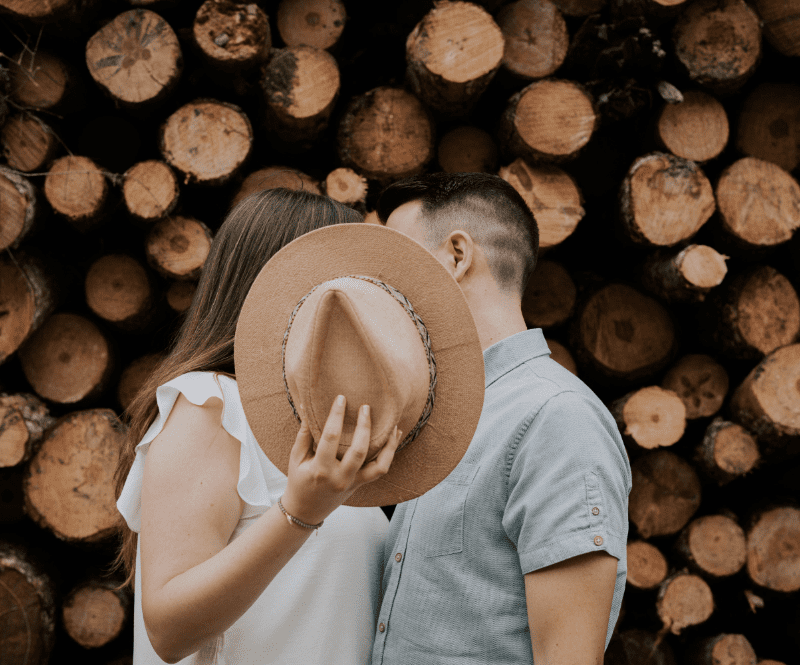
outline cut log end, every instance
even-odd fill
[[[687,561],[701,572],[713,578],[727,577],[738,573],[746,563],[747,551],[745,534],[742,528],[731,518],[723,515],[708,515],[694,520],[688,525],[678,541],[678,549]]]
[[[707,245],[692,245],[686,249],[681,265],[681,271],[687,282],[698,289],[710,289],[721,284],[727,272],[726,257]]]
[[[659,140],[670,152],[679,157],[697,162],[703,162],[717,157],[727,144],[729,137],[729,123],[723,105],[712,96],[702,91],[688,91],[683,94],[683,101],[675,104],[666,104],[660,113],[657,124],[657,132]]]
[[[51,109],[58,106],[65,98],[69,81],[69,76],[67,68],[59,58],[54,55],[38,50],[34,51],[26,50],[14,58],[12,68],[11,96],[14,100],[24,107],[36,109]]]
[[[19,113],[8,119],[0,132],[0,142],[3,152],[8,164],[11,168],[26,172],[34,172],[42,170],[54,156],[58,147],[57,138],[49,126],[33,114],[27,113]]]
[[[666,579],[668,572],[668,564],[666,559],[659,549],[648,542],[638,540],[627,543],[627,563],[628,567],[627,580],[628,584],[637,589],[647,590],[656,588]]]
[[[136,395],[158,365],[162,359],[162,354],[148,354],[133,361],[123,370],[117,389],[117,397],[120,404],[124,410],[128,409]]]
[[[9,248],[16,248],[30,231],[36,218],[37,212],[36,192],[29,180],[7,168],[0,166],[0,251]]]
[[[145,248],[149,264],[165,277],[181,280],[194,280],[198,278],[210,250],[212,237],[211,232],[206,225],[195,219],[182,216],[174,216],[157,222],[148,235]]]
[[[363,204],[365,202],[368,190],[367,180],[351,169],[345,167],[341,167],[328,174],[325,181],[325,190],[327,195],[331,198],[347,205]]]
[[[267,59],[271,45],[271,40],[267,16],[255,3],[239,3],[216,0],[208,0],[198,9],[193,26],[193,33],[195,41],[203,54],[212,65],[226,70],[234,68],[240,69],[249,68]]]
[[[46,198],[55,211],[62,215],[79,230],[87,230],[99,220],[109,189],[105,175],[91,159],[81,156],[65,156],[54,161],[45,179],[44,190]]]
[[[462,126],[450,131],[442,137],[438,147],[438,160],[442,170],[449,173],[464,172],[476,172],[495,173],[498,161],[498,148],[492,137],[485,131],[476,127],[468,126]]]
[[[547,260],[543,260],[537,263],[536,269],[530,279],[522,300],[522,315],[529,326],[545,328],[557,326],[564,323],[570,318],[575,306],[577,291],[575,284],[566,269],[558,262]]]
[[[757,665],[757,656],[752,646],[745,636],[740,634],[721,634],[703,640],[695,646],[693,654],[694,658],[692,662],[701,665]]]
[[[85,291],[87,303],[94,313],[106,321],[125,327],[139,327],[134,324],[146,321],[151,310],[154,294],[146,269],[135,259],[127,255],[115,254],[102,257],[93,263],[88,272],[85,281]]]
[[[120,635],[125,625],[128,615],[126,603],[119,593],[98,584],[84,584],[72,590],[62,605],[62,617],[64,627],[69,636],[84,648],[91,649],[104,646]]]
[[[736,143],[738,150],[746,155],[774,163],[787,171],[793,171],[800,163],[800,93],[800,86],[790,83],[762,83],[752,91],[745,101],[739,117],[737,139]]]
[[[756,0],[755,6],[762,21],[765,36],[776,49],[786,56],[800,56],[800,0]]]
[[[612,404],[611,411],[616,419],[621,433],[626,441],[646,450],[670,446],[680,440],[684,433],[686,425],[686,411],[683,401],[675,392],[655,386],[648,386],[628,394]]]
[[[639,629],[626,629],[621,631],[610,640],[604,661],[605,665],[677,665],[677,661],[667,640],[664,640],[662,635]]]
[[[753,581],[761,586],[778,592],[791,593],[800,589],[800,509],[788,507],[779,507],[763,512],[757,517],[747,535],[747,573]]]
[[[744,283],[736,303],[737,314],[736,325],[738,332],[745,344],[755,349],[761,354],[766,354],[795,341],[800,333],[800,300],[794,288],[787,278],[768,265],[753,271]]]
[[[509,165],[500,169],[498,175],[509,183],[519,192],[533,214],[538,226],[540,249],[544,250],[556,246],[572,235],[585,213],[582,195],[574,179],[564,171],[555,166],[542,164],[532,166],[519,157]]]
[[[565,59],[569,43],[569,35],[566,24],[557,6],[548,0],[519,0],[511,4],[504,6],[497,15],[497,22],[503,33],[505,40],[503,64],[507,69],[519,76],[530,79],[542,78],[553,74]]]
[[[714,601],[710,587],[701,577],[686,573],[679,573],[666,579],[660,586],[658,599],[656,604],[658,615],[666,629],[677,636],[685,628],[703,623],[709,619],[714,609]]]
[[[136,9],[121,13],[91,37],[86,45],[86,62],[91,76],[115,101],[134,106],[148,103],[163,97],[176,83],[182,68],[182,54],[176,34],[163,18],[154,12],[144,9]]]
[[[24,393],[10,395],[0,394],[0,467],[11,467],[21,464],[29,459],[35,452],[46,429],[52,425],[54,421],[44,403],[33,395]]]
[[[563,344],[551,339],[546,339],[546,342],[551,353],[551,358],[573,374],[577,376],[577,366],[570,352]]]
[[[686,419],[694,419],[711,416],[719,411],[727,394],[729,386],[728,375],[724,367],[709,356],[701,354],[691,354],[681,358],[667,373],[662,382],[662,387],[675,392],[683,402],[686,409]]]
[[[173,170],[166,163],[156,160],[148,160],[136,164],[125,173],[123,187],[123,196],[126,207],[132,216],[141,221],[148,223],[156,221],[170,214],[176,207],[179,195],[179,186]]]
[[[321,49],[330,49],[338,43],[345,26],[347,16],[344,4],[338,0],[282,0],[277,11],[277,27],[282,40],[288,47],[306,45]]]
[[[190,281],[173,281],[167,291],[166,297],[169,307],[174,311],[181,314],[187,311],[191,305],[197,288],[197,283]]]
[[[248,175],[243,182],[231,203],[232,207],[237,205],[244,199],[257,192],[281,187],[286,189],[307,191],[317,194],[322,194],[318,181],[306,174],[291,167],[279,166],[270,166],[258,170]]]

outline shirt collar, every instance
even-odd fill
[[[495,343],[483,351],[485,375],[485,387],[487,388],[495,381],[527,360],[550,353],[541,328],[536,328],[518,332]]]

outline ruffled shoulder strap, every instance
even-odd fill
[[[136,448],[136,455],[121,494],[117,502],[117,507],[131,529],[138,533],[141,528],[141,491],[145,459],[150,444],[162,430],[175,403],[181,393],[193,404],[201,406],[214,396],[223,401],[223,410],[221,418],[223,428],[241,443],[239,477],[236,490],[246,505],[242,518],[265,512],[272,504],[271,494],[282,491],[285,486],[286,477],[271,463],[258,445],[247,423],[241,403],[236,381],[226,376],[208,372],[192,372],[180,376],[160,386],[156,393],[158,415]]]

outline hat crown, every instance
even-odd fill
[[[292,321],[286,341],[284,361],[286,384],[294,404],[304,403],[315,448],[337,394],[345,394],[347,403],[337,457],[341,458],[351,443],[361,405],[369,403],[371,414],[371,434],[367,460],[374,459],[396,425],[407,434],[418,422],[428,399],[430,380],[430,369],[426,349],[416,325],[399,301],[380,286],[356,277],[339,277],[318,285],[301,304]]]

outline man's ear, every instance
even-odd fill
[[[448,235],[444,245],[444,250],[447,254],[448,263],[450,270],[457,282],[460,282],[472,266],[475,255],[475,245],[473,240],[469,234],[462,230],[455,230]]]

